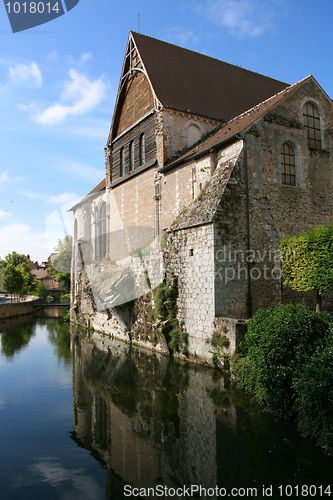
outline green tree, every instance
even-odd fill
[[[36,283],[36,277],[32,274],[28,264],[28,259],[25,255],[16,253],[15,251],[6,256],[0,263],[0,267],[2,267],[4,271],[9,266],[14,267],[17,271],[21,273],[24,282],[20,290],[16,291],[10,292],[8,288],[7,292],[12,293],[23,293],[21,292],[33,293]],[[16,277],[15,279],[15,283],[13,283],[14,288],[17,290],[16,282],[17,280],[17,273],[14,273]],[[9,281],[9,277],[13,272],[11,267],[7,274]],[[12,288],[12,287],[8,280],[6,285]]]
[[[58,240],[58,244],[55,250],[56,254],[49,259],[48,264],[48,274],[54,277],[55,281],[61,283],[66,291],[70,291],[70,272],[71,268],[72,248],[72,238],[70,235],[66,235],[63,240]]]
[[[15,267],[20,271],[22,275],[24,280],[24,284],[23,291],[27,292],[29,294],[33,294],[36,286],[37,282],[36,276],[32,274],[27,262],[22,262]]]
[[[299,236],[289,236],[280,241],[279,245],[282,264],[282,271],[284,284],[297,291],[316,291],[317,297],[317,302],[316,309],[318,313],[322,308],[322,293],[333,289],[333,224],[327,226],[321,225],[309,232],[304,232]]]
[[[11,264],[15,267],[22,263],[26,263],[29,261],[28,260],[26,256],[22,254],[18,254],[18,253],[14,251],[9,254],[1,261],[0,262],[0,267],[4,267],[4,269],[7,265]]]
[[[45,297],[48,295],[48,291],[45,286],[43,282],[41,281],[35,286],[34,293],[39,297]]]
[[[12,299],[12,294],[18,294],[23,292],[25,282],[22,273],[18,267],[16,267],[12,264],[8,264],[4,268],[2,272],[2,286],[6,292],[11,293],[11,301]]]

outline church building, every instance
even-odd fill
[[[105,178],[74,208],[72,315],[95,329],[136,344],[163,351],[170,350],[170,336],[164,325],[171,321],[174,329],[185,333],[176,348],[188,357],[211,362],[217,339],[224,339],[225,353],[233,352],[248,318],[259,309],[294,300],[315,304],[311,294],[296,294],[283,285],[278,248],[278,241],[287,235],[296,234],[333,221],[333,102],[311,75],[291,85],[195,52],[131,31],[129,35],[112,122],[105,149]],[[173,319],[156,316],[156,289],[163,284],[173,291]],[[324,298],[324,307],[332,303],[332,296],[328,293]]]

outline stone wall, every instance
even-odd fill
[[[203,190],[210,181],[216,166],[216,161],[215,154],[211,153],[199,159],[174,168],[170,172],[166,171],[161,177],[160,183],[161,185],[161,214],[162,228],[165,230],[174,222],[180,212],[191,205],[197,197],[201,194]]]
[[[11,317],[22,316],[34,312],[34,306],[41,300],[37,298],[32,298],[32,300],[28,300],[23,302],[12,303],[8,303],[0,304],[0,319],[11,318]]]
[[[198,116],[189,113],[171,110],[165,108],[160,111],[163,127],[163,133],[164,151],[163,164],[174,157],[181,152],[190,147],[195,143],[200,140],[208,133],[215,129],[221,122]]]
[[[250,230],[250,247],[254,254],[252,287],[253,312],[262,307],[271,307],[281,301],[281,274],[278,256],[278,241],[285,236],[310,230],[320,224],[326,224],[332,221],[333,208],[332,183],[333,176],[332,139],[329,133],[333,126],[332,105],[316,83],[311,80],[289,95],[273,108],[270,115],[261,119],[246,134],[249,186]],[[308,145],[302,121],[302,104],[307,99],[319,103],[324,120],[322,124],[323,142],[323,150],[311,150]],[[284,142],[291,144],[295,152],[296,168],[296,186],[287,186],[281,184],[281,147]]]
[[[215,315],[214,276],[214,230],[211,224],[180,231],[170,233],[166,253],[166,268],[169,281],[177,279],[178,283],[178,319],[188,333],[188,350],[191,357],[200,360],[206,360],[211,358],[208,343],[213,331],[213,323]]]

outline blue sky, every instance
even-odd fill
[[[63,16],[39,27],[13,34],[2,1],[0,5],[0,257],[12,251],[29,254],[33,260],[45,261],[62,233],[57,233],[57,227],[72,225],[66,210],[104,178],[104,152],[112,116],[129,29],[138,31],[138,10],[140,14],[140,32],[226,61],[289,83],[294,83],[311,73],[331,98],[333,97],[332,30],[333,6],[332,0],[248,0],[191,0],[160,2],[149,0],[122,1],[104,0],[80,0],[78,5]]]

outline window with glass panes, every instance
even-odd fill
[[[135,159],[134,150],[134,141],[132,140],[129,145],[129,171],[133,171],[134,169],[134,163]]]
[[[318,110],[312,103],[308,102],[304,105],[303,112],[303,121],[307,134],[308,144],[310,148],[321,149],[321,135],[320,120],[320,116]]]
[[[282,184],[291,186],[295,186],[296,184],[295,157],[294,152],[292,148],[288,143],[284,143],[281,148],[281,156],[282,178]]]
[[[124,176],[125,174],[125,153],[124,148],[123,146],[120,150],[120,176]]]
[[[140,165],[143,165],[145,162],[145,136],[143,132],[140,136],[139,150],[140,152]]]

